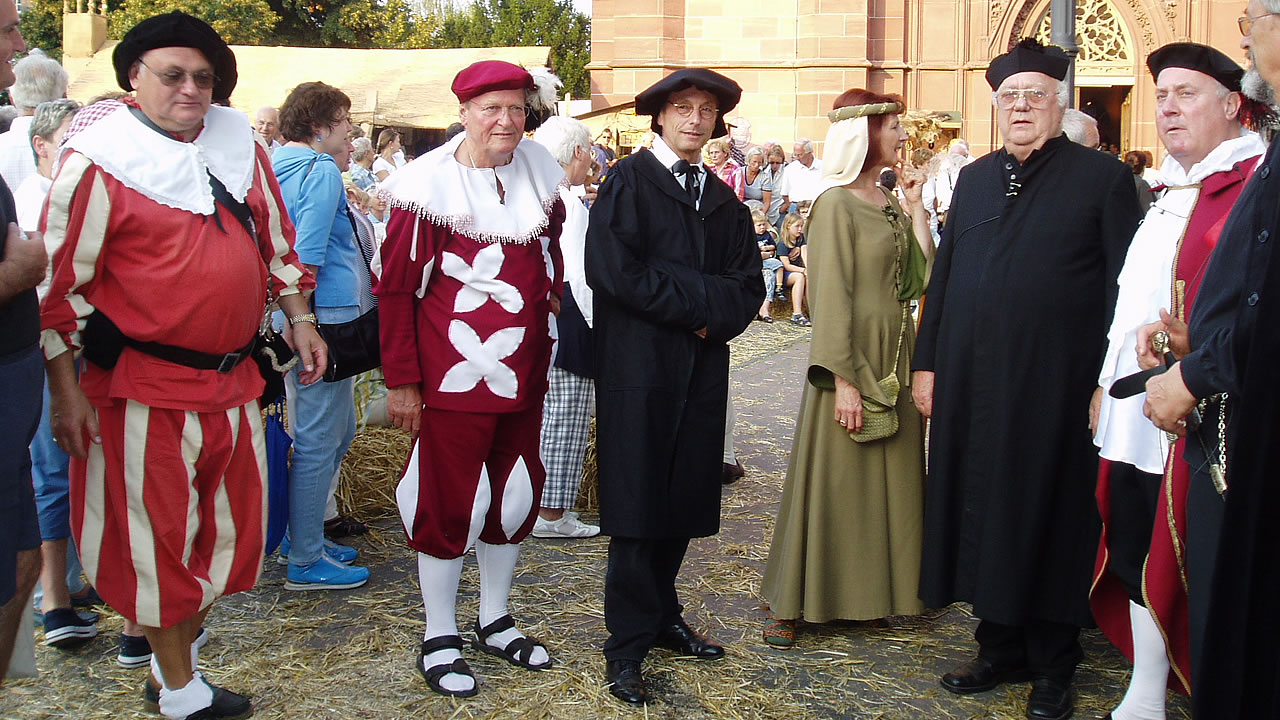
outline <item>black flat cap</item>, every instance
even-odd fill
[[[129,72],[135,61],[150,50],[168,47],[189,47],[200,51],[210,63],[218,80],[213,89],[213,99],[229,99],[238,79],[235,57],[227,44],[213,28],[204,21],[176,10],[169,13],[148,18],[140,22],[128,31],[114,50],[112,59],[118,83],[125,91],[133,91],[129,78]]]
[[[992,90],[996,90],[1009,76],[1023,72],[1038,72],[1060,80],[1064,79],[1070,67],[1070,60],[1064,51],[1056,46],[1045,46],[1033,38],[1024,38],[1008,52],[993,59],[984,75]]]
[[[655,132],[660,132],[656,119],[672,94],[691,87],[710,93],[718,99],[719,111],[712,134],[712,138],[727,135],[728,131],[723,119],[725,115],[736,107],[741,98],[742,89],[735,81],[721,74],[701,68],[690,68],[679,70],[665,77],[636,96],[635,105],[635,114],[652,116],[651,128]]]
[[[1176,67],[1194,70],[1213,77],[1230,91],[1237,92],[1241,90],[1241,81],[1245,70],[1223,53],[1209,46],[1187,42],[1168,44],[1151,53],[1147,60],[1147,66],[1153,78],[1157,78],[1162,70],[1169,67]]]

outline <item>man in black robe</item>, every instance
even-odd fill
[[[1274,606],[1280,584],[1273,528],[1279,503],[1276,490],[1277,388],[1274,364],[1279,343],[1273,327],[1276,304],[1280,297],[1280,268],[1272,256],[1273,240],[1280,236],[1280,154],[1274,141],[1226,221],[1204,277],[1186,336],[1170,327],[1179,363],[1147,382],[1147,414],[1157,426],[1172,432],[1187,433],[1184,417],[1199,403],[1202,423],[1187,442],[1191,476],[1187,502],[1189,566],[1189,609],[1194,717],[1216,720],[1275,716],[1280,694],[1280,667],[1276,653],[1277,623]],[[1242,83],[1243,92],[1254,100],[1273,104],[1280,77],[1280,17],[1280,1],[1251,0],[1240,23],[1250,64]],[[1214,463],[1221,472],[1207,470]]]
[[[653,646],[704,659],[723,658],[724,648],[695,634],[683,620],[674,584],[690,538],[713,535],[719,530],[720,479],[728,387],[729,341],[747,328],[765,295],[760,259],[749,214],[730,188],[701,165],[701,149],[710,138],[727,134],[722,117],[738,103],[742,90],[731,80],[709,70],[678,70],[636,97],[636,112],[653,116],[654,146],[623,159],[611,169],[592,208],[586,247],[586,276],[593,290],[597,379],[597,449],[602,531],[611,536],[605,594],[607,680],[612,694],[627,703],[645,703],[649,697],[639,668]]]
[[[1033,679],[1027,712],[1032,719],[1066,718],[1074,711],[1069,684],[1080,658],[1079,628],[1091,625],[1088,592],[1100,528],[1093,494],[1098,464],[1088,425],[1089,402],[1099,370],[1116,293],[1116,279],[1140,216],[1131,172],[1114,158],[1070,142],[1060,129],[1067,97],[1063,83],[1069,62],[1061,50],[1026,40],[992,62],[985,76],[993,89],[1003,147],[961,170],[934,270],[913,362],[913,397],[922,414],[932,417],[920,598],[931,608],[967,600],[978,618],[978,657],[942,677],[943,688],[961,694],[986,691],[1003,682]]]

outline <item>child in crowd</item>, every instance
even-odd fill
[[[812,201],[805,200],[797,203],[797,212],[803,222],[807,224],[812,204]],[[800,231],[803,232],[805,226],[803,224]]]
[[[793,308],[791,322],[798,325],[808,327],[811,323],[803,311],[807,305],[806,286],[807,247],[803,232],[806,220],[801,214],[793,213],[786,216],[783,222],[778,254],[783,270],[783,286],[794,288],[791,295]],[[806,203],[801,203],[802,210],[807,213],[808,208]]]
[[[763,274],[766,287],[766,296],[755,319],[768,323],[773,323],[770,308],[778,289],[783,284],[783,264],[777,257],[777,234],[769,224],[766,212],[760,208],[754,208],[751,212],[763,265]]]

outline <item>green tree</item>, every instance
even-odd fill
[[[177,9],[206,21],[230,44],[261,44],[271,41],[274,28],[281,18],[271,8],[267,0],[125,0],[119,8],[108,13],[109,34],[118,39],[141,20]]]
[[[442,48],[510,46],[550,46],[553,69],[565,83],[565,88],[573,97],[584,98],[590,94],[589,77],[586,66],[590,59],[590,18],[574,9],[571,0],[476,0],[472,5],[462,8],[443,7],[431,37],[431,46]]]
[[[406,0],[335,0],[328,2],[321,0],[266,0],[282,19],[276,30],[276,42],[287,45],[308,46],[375,48],[410,48],[427,46],[432,25],[429,19],[421,16],[411,10]]]

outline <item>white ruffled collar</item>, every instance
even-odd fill
[[[252,184],[256,157],[252,128],[243,114],[230,108],[211,106],[204,119],[204,127],[194,141],[182,142],[147,126],[131,112],[127,105],[120,103],[117,107],[67,139],[64,147],[82,154],[124,185],[163,205],[201,215],[214,215],[215,203],[207,174],[215,176],[236,200],[243,202]],[[121,147],[129,147],[129,152],[121,152]]]
[[[1187,170],[1171,156],[1167,156],[1160,170],[1163,183],[1169,187],[1195,184],[1214,174],[1231,168],[1240,161],[1265,153],[1266,147],[1256,132],[1244,131],[1241,136],[1222,142],[1200,161]]]
[[[545,148],[527,139],[521,139],[509,164],[492,169],[467,167],[455,159],[454,154],[466,135],[460,134],[450,141],[402,167],[381,184],[379,193],[390,206],[402,208],[434,223],[446,226],[452,231],[481,242],[528,243],[542,234],[549,222],[549,211],[559,197],[559,188],[567,184],[564,171]],[[502,182],[506,198],[500,201],[494,177]]]

